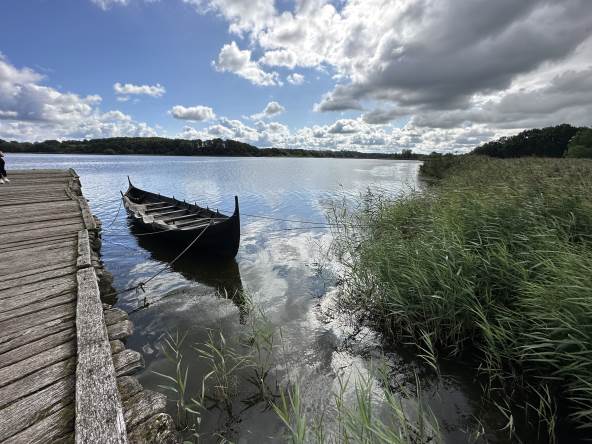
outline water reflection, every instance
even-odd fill
[[[194,252],[182,256],[173,262],[179,253],[178,248],[171,248],[170,243],[163,242],[158,236],[144,235],[146,232],[130,223],[130,231],[136,239],[139,246],[150,254],[150,258],[156,261],[171,265],[173,271],[179,273],[186,279],[214,289],[217,294],[231,300],[239,310],[241,321],[243,323],[248,310],[239,268],[237,261],[233,258],[222,258],[200,255]]]
[[[192,369],[190,380],[197,384],[210,370],[203,359],[192,358],[191,345],[204,343],[211,332],[222,332],[227,339],[248,333],[249,325],[241,325],[243,301],[237,297],[245,289],[257,307],[263,307],[269,320],[283,337],[275,364],[281,377],[284,371],[302,382],[304,406],[310,416],[323,415],[323,408],[338,388],[336,375],[348,375],[369,366],[369,356],[379,356],[386,350],[395,377],[400,378],[418,366],[395,350],[389,353],[371,330],[360,329],[354,318],[333,307],[331,295],[334,279],[317,264],[330,266],[332,262],[319,246],[331,243],[329,231],[278,221],[243,217],[241,246],[236,261],[219,263],[187,257],[169,267],[170,262],[180,251],[161,244],[150,236],[137,236],[130,228],[124,215],[116,216],[120,202],[119,191],[127,188],[127,175],[146,189],[156,190],[165,195],[176,195],[204,206],[217,207],[224,212],[233,207],[233,195],[240,195],[242,212],[296,220],[325,221],[325,212],[333,201],[360,204],[360,196],[369,190],[393,196],[416,188],[419,163],[375,160],[222,158],[145,156],[10,155],[11,168],[74,168],[81,177],[84,192],[94,212],[108,229],[103,234],[102,258],[114,278],[114,285],[119,291],[145,281],[165,266],[171,271],[160,275],[146,287],[146,293],[129,292],[120,294],[116,305],[130,312],[135,332],[126,341],[129,348],[143,351],[147,369],[137,375],[146,389],[159,390],[163,382],[154,372],[170,372],[161,350],[165,333],[187,333],[187,359]],[[444,434],[447,442],[466,442],[467,417],[480,416],[487,431],[501,429],[498,423],[482,415],[480,392],[471,388],[470,377],[460,377],[457,364],[450,371],[458,382],[432,396],[426,392],[438,418],[446,427]],[[217,442],[214,432],[229,428],[238,442],[281,442],[283,427],[274,412],[257,407],[242,411],[237,405],[237,419],[229,425],[226,416],[215,409],[204,412],[201,425],[206,436],[201,442]],[[151,304],[145,309],[136,310],[145,298]],[[232,299],[218,297],[219,292],[231,294]],[[196,393],[201,387],[189,387],[190,393]],[[170,412],[175,416],[174,403],[169,403]],[[490,442],[505,442],[492,436]],[[353,387],[348,396],[356,397]]]

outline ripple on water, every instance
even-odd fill
[[[134,333],[128,340],[129,347],[143,351],[147,366],[140,376],[145,386],[157,390],[162,382],[152,371],[164,369],[164,359],[160,349],[165,334],[176,330],[189,333],[188,342],[202,343],[212,330],[231,337],[243,332],[241,302],[219,297],[220,291],[230,294],[243,287],[264,310],[276,329],[281,328],[285,343],[280,357],[275,364],[279,373],[301,378],[306,410],[314,416],[326,406],[337,383],[336,376],[351,377],[368,372],[368,356],[381,356],[380,340],[371,330],[360,328],[334,308],[334,298],[325,294],[332,289],[332,265],[321,247],[330,243],[330,232],[320,229],[292,230],[300,224],[253,218],[250,214],[311,221],[325,221],[325,210],[334,201],[353,205],[370,188],[395,196],[417,186],[418,162],[347,159],[277,159],[135,156],[13,155],[7,157],[9,168],[74,168],[81,177],[84,193],[105,228],[113,221],[120,204],[119,191],[127,189],[127,175],[137,186],[229,212],[234,206],[233,195],[239,195],[242,214],[242,243],[236,261],[220,264],[188,260],[180,261],[151,284],[145,293],[129,292],[119,296],[117,305],[130,311],[149,303],[147,308],[133,312]],[[172,249],[131,234],[124,213],[121,209],[119,215],[103,236],[102,256],[108,270],[113,274],[115,287],[120,290],[145,280],[174,256]],[[278,442],[282,427],[272,411],[254,408],[242,411],[239,422],[230,425],[243,442]],[[457,381],[446,386],[444,398],[448,404],[434,405],[437,414],[455,430],[464,425],[465,416],[477,411],[478,396]],[[416,365],[394,352],[388,355],[395,377],[408,380]],[[212,431],[226,423],[219,413],[211,412],[203,418],[203,429]],[[192,363],[196,380],[208,370],[197,360]],[[446,436],[456,439],[458,435],[452,432]],[[351,387],[346,396],[354,395]]]

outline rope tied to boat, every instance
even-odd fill
[[[116,296],[127,292],[137,290],[141,290],[144,294],[146,291],[146,285],[148,284],[158,276],[165,271],[184,255],[201,237],[212,224],[211,220],[210,223],[204,227],[204,228],[173,260],[166,264],[157,272],[145,281],[142,281],[135,285],[120,291],[116,291],[102,296],[107,297]]]
[[[114,217],[111,221],[110,224],[104,229],[110,229],[116,220],[120,212],[122,206],[123,200],[124,199],[119,199],[119,206],[117,211]]]

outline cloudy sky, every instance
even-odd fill
[[[465,151],[486,140],[528,128],[564,123],[592,125],[592,0],[74,0],[3,0],[0,4],[0,139],[31,140],[153,135],[188,138],[232,138],[260,146],[377,151]]]

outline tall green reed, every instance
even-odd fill
[[[532,395],[540,401],[522,407],[535,414],[533,420],[554,440],[558,420],[559,403],[567,408],[569,422],[580,427],[590,427],[592,410],[592,322],[592,162],[543,159],[498,160],[468,156],[449,167],[438,186],[390,202],[379,196],[369,196],[365,209],[352,213],[334,212],[335,217],[362,227],[355,235],[340,229],[336,231],[335,252],[345,260],[343,304],[365,313],[379,329],[389,336],[418,344],[419,351],[430,366],[436,365],[434,349],[446,356],[456,356],[468,349],[478,350],[477,368],[488,377],[488,389],[503,388],[507,396],[520,392]]]

